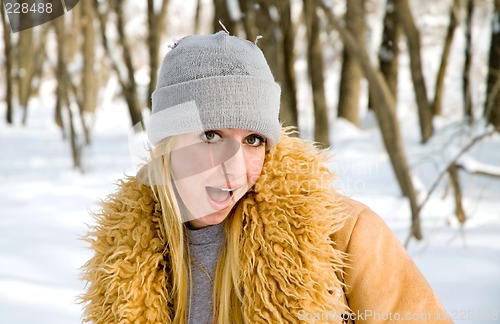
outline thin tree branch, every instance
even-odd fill
[[[462,149],[448,165],[441,172],[438,176],[436,180],[431,187],[426,196],[420,205],[419,204],[418,210],[421,211],[424,206],[427,202],[441,180],[448,171],[449,168],[458,161],[459,158],[468,151],[476,144],[482,140],[492,135],[497,131],[493,130],[482,134],[474,138],[464,147]]]

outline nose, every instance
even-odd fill
[[[244,154],[242,145],[240,144],[236,153],[232,156],[225,162],[222,164],[224,175],[226,182],[232,184],[234,183],[243,177],[246,177],[247,172],[247,168]]]

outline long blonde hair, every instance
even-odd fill
[[[191,281],[191,268],[189,260],[189,247],[186,228],[176,196],[172,182],[170,157],[175,143],[175,137],[168,137],[160,142],[150,151],[151,159],[147,170],[149,183],[156,198],[160,203],[162,212],[163,226],[162,230],[168,250],[169,263],[171,267],[171,291],[169,291],[169,300],[174,303],[174,314],[173,323],[182,324],[186,322],[189,312],[187,302],[190,298],[188,294],[188,287]],[[224,324],[229,323],[243,323],[241,282],[240,259],[239,250],[242,228],[242,212],[234,212],[235,207],[225,222],[226,239],[220,254],[214,280],[213,305],[214,323]]]

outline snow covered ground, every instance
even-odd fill
[[[91,256],[86,244],[79,239],[86,231],[86,224],[93,222],[87,211],[95,210],[97,201],[113,190],[113,183],[125,174],[132,174],[135,169],[131,161],[128,144],[128,116],[124,105],[116,104],[98,112],[93,139],[93,146],[85,154],[85,175],[72,171],[68,143],[62,140],[60,132],[52,123],[52,100],[33,100],[27,127],[0,125],[0,323],[80,323],[80,305],[75,304],[76,297],[85,288],[79,277],[79,267]],[[460,323],[489,323],[483,319],[500,318],[500,180],[462,175],[466,212],[469,219],[463,228],[455,222],[451,191],[443,198],[444,186],[439,187],[423,212],[424,241],[411,241],[409,248],[410,253],[435,290],[450,313]],[[381,215],[402,241],[406,240],[409,224],[409,213],[406,201],[400,197],[377,129],[368,114],[361,131],[342,121],[335,122],[333,137],[335,141],[332,150],[334,161],[331,166],[338,174],[337,186],[345,193],[367,204]],[[459,124],[443,120],[434,141],[424,147],[418,145],[418,132],[404,132],[414,176],[422,186],[429,188],[446,160],[455,155],[457,145],[446,144],[449,134],[457,131]],[[500,135],[482,142],[469,154],[470,158],[492,165],[500,165]],[[403,130],[418,129],[414,119],[403,124]],[[0,106],[0,116],[6,107]],[[428,152],[435,152],[431,160]]]

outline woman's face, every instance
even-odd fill
[[[173,181],[184,206],[189,210],[190,215],[182,215],[185,219],[189,221],[191,226],[196,229],[222,222],[228,215],[234,205],[256,182],[262,170],[265,152],[265,138],[254,131],[226,128],[201,132],[196,132],[176,136],[175,144],[171,154],[172,172]]]

